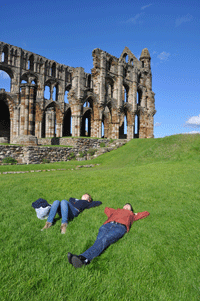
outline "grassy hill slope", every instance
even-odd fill
[[[178,135],[157,139],[132,140],[123,147],[94,159],[89,163],[100,163],[98,167],[73,170],[79,162],[48,164],[48,168],[68,168],[68,170],[37,173],[0,175],[1,203],[1,211],[0,216],[1,226],[0,230],[2,255],[0,261],[0,281],[2,289],[2,300],[142,300],[199,300],[199,239],[200,161],[200,135]],[[67,262],[67,252],[79,254],[91,245],[95,240],[99,228],[106,219],[104,212],[106,206],[116,208],[122,207],[126,202],[130,202],[134,208],[135,212],[146,210],[150,212],[150,216],[133,224],[129,233],[116,243],[110,246],[100,257],[96,258],[86,267],[76,270]],[[72,196],[79,198],[85,191],[91,194],[95,200],[102,200],[102,206],[86,210],[75,219],[69,223],[66,235],[61,235],[59,230],[61,222],[58,218],[55,225],[46,231],[40,231],[46,221],[38,220],[31,203],[40,197],[45,198],[50,204],[56,199],[60,200],[67,199]],[[9,166],[13,170],[19,168],[19,166]],[[27,170],[31,166],[20,166]],[[38,169],[37,165],[30,169]]]

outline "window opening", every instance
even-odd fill
[[[50,98],[50,87],[49,86],[45,86],[44,94],[44,98],[49,100]]]
[[[102,121],[101,133],[101,137],[104,138],[104,123]]]

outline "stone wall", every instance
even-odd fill
[[[96,148],[100,147],[100,144],[103,143],[106,145],[104,146],[108,146],[112,140],[108,139],[98,139],[80,138],[58,138],[54,137],[56,138],[39,138],[38,141],[38,145],[63,145],[76,147],[81,148],[87,147],[88,148]]]
[[[97,149],[97,151],[94,156],[95,157],[101,154],[119,147],[127,142],[124,140],[114,140],[111,144],[109,140],[99,139],[76,139],[70,138],[68,139],[64,138],[63,137],[64,141],[60,140],[60,144],[73,146],[74,147],[40,146],[34,146],[0,145],[0,164],[4,158],[9,157],[16,159],[19,164],[37,164],[44,163],[44,161],[54,162],[67,161],[74,159],[78,160],[78,161],[91,159],[92,157],[88,154],[84,157],[80,157],[80,152],[87,153],[90,148]],[[39,139],[39,142],[45,143],[46,142],[48,146],[52,143],[56,143],[59,141],[48,139]],[[106,147],[100,147],[100,142],[104,142]]]

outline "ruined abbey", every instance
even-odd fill
[[[93,50],[93,67],[90,73],[85,73],[82,67],[72,67],[57,63],[42,56],[8,44],[0,41],[0,70],[4,71],[9,75],[11,84],[9,92],[0,86],[0,137],[5,137],[11,144],[18,137],[27,135],[39,138],[48,137],[63,137],[67,136],[78,137],[83,136],[90,137],[119,139],[124,138],[130,139],[137,138],[152,138],[154,130],[155,101],[152,89],[151,58],[147,48],[143,49],[139,61],[126,46],[119,59],[98,48]]]

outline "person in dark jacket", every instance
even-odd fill
[[[91,196],[87,193],[83,195],[81,199],[71,198],[70,197],[69,201],[65,200],[59,201],[58,200],[54,201],[51,207],[47,221],[45,225],[41,230],[42,231],[51,227],[53,223],[56,214],[58,213],[61,218],[62,216],[61,230],[61,234],[65,234],[68,223],[68,221],[73,219],[73,218],[78,216],[84,209],[90,209],[90,208],[98,206],[102,204],[102,202],[98,201],[93,201]]]
[[[106,207],[104,211],[108,218],[100,228],[95,243],[81,255],[77,255],[70,253],[67,254],[69,263],[73,265],[76,268],[83,267],[81,266],[89,264],[92,259],[98,256],[110,245],[114,243],[124,236],[125,232],[129,232],[131,226],[133,222],[146,217],[150,214],[146,211],[138,213],[134,213],[131,204],[128,203],[123,206],[123,209],[115,209]]]

